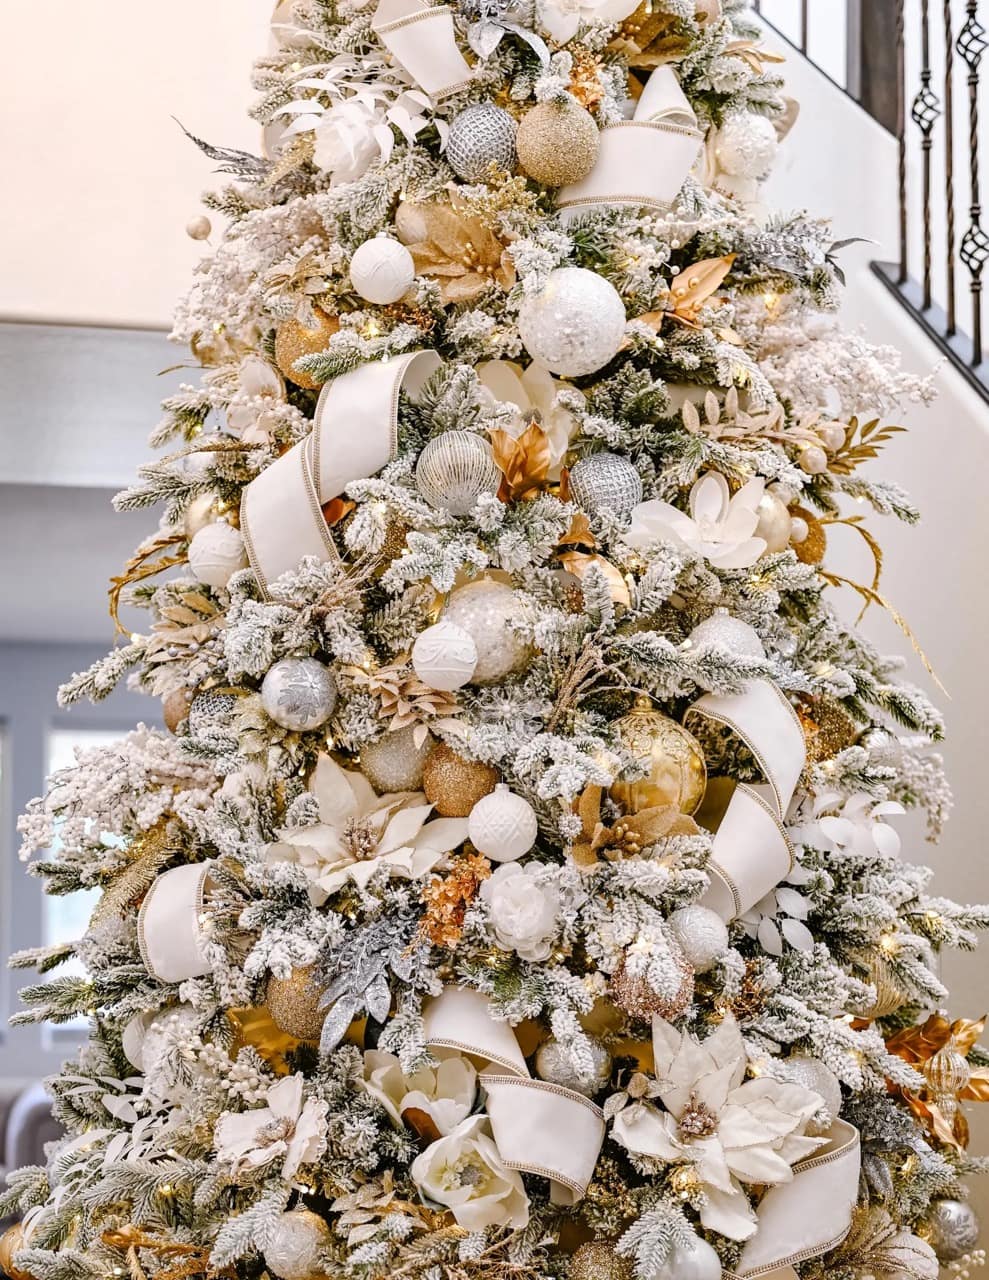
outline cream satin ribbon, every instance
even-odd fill
[[[141,958],[149,972],[163,982],[176,983],[210,973],[211,966],[204,953],[206,938],[203,928],[205,897],[214,861],[177,866],[158,876],[147,893],[139,911],[137,930]]]
[[[646,208],[666,209],[672,204],[696,160],[703,138],[694,113],[672,69],[662,65],[653,71],[634,110],[633,119],[601,129],[598,157],[590,174],[579,182],[563,188],[557,196],[558,209],[578,214],[592,206],[620,204]]]
[[[424,0],[380,0],[371,24],[372,30],[395,59],[431,98],[440,99],[466,87],[472,76],[471,69],[458,48],[455,36],[452,9],[444,5],[431,6]]]
[[[768,781],[764,787],[738,783],[721,809],[705,801],[697,819],[715,833],[710,863],[711,884],[702,901],[727,922],[746,912],[786,877],[793,865],[793,853],[782,823],[806,761],[805,741],[798,717],[782,692],[768,680],[752,681],[743,693],[732,695],[705,694],[689,709],[684,723],[697,716],[727,727],[747,746]],[[717,798],[717,786],[708,789]]]
[[[530,1076],[521,1050],[509,1024],[493,1019],[487,997],[473,990],[450,986],[424,1009],[425,1036],[428,1047],[451,1049],[487,1062],[479,1077],[486,1093],[486,1110],[498,1150],[506,1167],[548,1178],[553,1201],[558,1204],[573,1204],[586,1193],[604,1138],[605,1128],[602,1110],[582,1094]]]
[[[349,482],[371,476],[395,455],[397,448],[399,395],[403,389],[414,398],[442,362],[436,351],[422,350],[366,364],[327,383],[321,391],[311,433],[266,469],[247,486],[242,497],[240,524],[250,562],[263,592],[267,595],[269,584],[309,555],[326,562],[339,556],[322,512],[322,505],[343,492]]]

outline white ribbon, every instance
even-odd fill
[[[205,936],[202,926],[206,890],[214,861],[186,864],[167,870],[154,881],[140,908],[137,929],[140,954],[147,970],[163,982],[176,983],[210,973],[211,967],[204,953]]]
[[[703,138],[694,113],[672,69],[662,65],[653,71],[635,108],[632,119],[602,129],[597,159],[591,173],[579,182],[563,188],[557,195],[559,210],[579,213],[592,206],[620,204],[646,208],[666,209],[672,204],[696,160]]]
[[[312,432],[265,470],[245,488],[241,505],[240,525],[251,564],[263,592],[267,594],[268,584],[310,555],[327,562],[338,555],[321,509],[323,504],[340,495],[351,481],[373,475],[395,455],[397,447],[399,394],[404,389],[414,397],[442,362],[434,350],[422,350],[363,365],[325,384],[319,397]]]
[[[456,44],[452,10],[446,5],[429,5],[426,0],[380,0],[371,24],[373,31],[396,60],[431,98],[440,99],[466,87],[471,79],[471,70]]]
[[[490,1064],[479,1075],[486,1094],[486,1110],[501,1158],[507,1167],[548,1178],[554,1203],[571,1205],[583,1196],[592,1176],[606,1131],[602,1111],[584,1095],[551,1083],[530,1078],[523,1053],[509,1024],[493,1019],[487,997],[473,990],[450,986],[424,1008],[425,1039],[430,1048],[452,1049]]]

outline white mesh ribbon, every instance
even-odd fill
[[[662,65],[653,71],[636,106],[632,119],[602,128],[597,159],[591,173],[579,182],[563,188],[556,198],[561,211],[581,212],[592,206],[620,204],[646,208],[667,209],[675,199],[695,162],[703,140],[695,115],[672,69]]]
[[[746,745],[764,773],[766,786],[737,785],[722,808],[706,803],[697,818],[714,832],[712,856],[708,866],[712,882],[702,902],[728,921],[744,913],[787,876],[792,866],[792,851],[782,823],[805,763],[806,753],[803,731],[794,711],[781,691],[768,680],[752,681],[743,693],[732,695],[705,694],[690,709],[686,718],[702,717],[727,727]],[[718,788],[712,785],[708,791],[716,797]]]
[[[241,529],[252,567],[263,592],[280,575],[295,568],[305,556],[314,556],[325,562],[338,556],[321,506],[341,494],[351,481],[373,475],[394,456],[397,446],[399,394],[403,389],[414,397],[442,362],[435,351],[425,350],[401,355],[362,366],[325,384],[319,397],[312,432],[261,473],[244,490],[241,507]]]
[[[523,1054],[509,1024],[493,1019],[487,997],[471,990],[450,986],[424,1009],[426,1041],[431,1048],[449,1048],[483,1061],[480,1079],[486,1093],[486,1110],[501,1158],[507,1167],[548,1178],[554,1203],[573,1204],[585,1194],[603,1141],[605,1129],[602,1111],[583,1094],[530,1077]]]
[[[431,6],[424,0],[380,0],[371,24],[373,31],[396,60],[431,98],[440,99],[465,87],[471,79],[471,70],[456,44],[452,10],[446,5]]]
[[[143,901],[138,918],[138,940],[141,957],[148,971],[163,982],[175,983],[207,974],[211,967],[204,953],[203,911],[205,896],[213,861],[174,867],[156,878]]]

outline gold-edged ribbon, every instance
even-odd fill
[[[205,929],[205,898],[214,860],[199,863],[188,863],[170,869],[157,877],[144,898],[138,916],[137,934],[141,958],[148,971],[162,982],[176,983],[208,974],[212,967],[204,952],[208,939]]]
[[[426,94],[437,101],[467,86],[472,78],[471,68],[460,51],[456,40],[452,9],[445,5],[429,5],[426,0],[380,0],[370,25],[372,30],[384,46]]]

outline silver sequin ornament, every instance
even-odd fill
[[[611,1077],[612,1061],[610,1053],[599,1041],[592,1037],[588,1037],[592,1062],[590,1074],[581,1074],[568,1048],[551,1036],[539,1046],[535,1059],[536,1072],[540,1079],[591,1097],[606,1087]]]
[[[634,465],[627,458],[608,452],[600,452],[582,459],[576,463],[570,473],[570,488],[573,499],[584,512],[593,516],[606,507],[624,521],[630,517],[633,509],[642,501],[643,491],[642,481]]]
[[[626,320],[624,303],[614,286],[602,276],[584,268],[566,267],[551,271],[542,289],[526,297],[519,311],[518,325],[520,337],[530,356],[554,373],[566,377],[578,377],[598,371],[616,355],[624,337]]]
[[[446,159],[456,174],[466,182],[480,182],[491,176],[492,164],[500,171],[511,173],[516,166],[516,122],[509,113],[492,103],[483,103],[467,108],[455,117],[450,127],[446,151]]]
[[[490,444],[480,436],[468,431],[452,430],[430,439],[420,455],[415,470],[416,485],[422,497],[434,507],[460,517],[472,511],[479,497],[484,494],[496,495],[501,481],[501,474],[495,462]]]
[[[208,731],[220,729],[227,730],[231,727],[229,721],[238,700],[237,694],[223,690],[208,690],[195,695],[189,707],[187,722],[187,731],[192,738],[200,738]]]
[[[288,658],[275,663],[265,676],[261,689],[261,700],[264,710],[275,723],[286,729],[301,732],[318,728],[328,720],[336,703],[336,687],[330,672],[324,664],[313,658]]]
[[[490,684],[526,667],[531,654],[530,646],[512,629],[511,623],[519,617],[519,599],[509,585],[490,579],[481,579],[454,589],[442,617],[462,628],[473,638],[477,653],[477,662],[471,680],[473,684]]]

